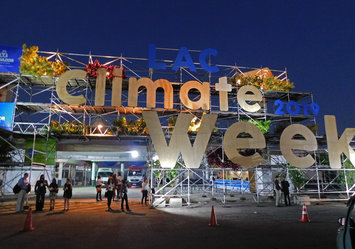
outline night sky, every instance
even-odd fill
[[[0,44],[20,47],[23,43],[40,46],[40,50],[85,53],[90,51],[94,54],[148,58],[148,44],[153,43],[159,47],[178,48],[185,46],[190,49],[214,48],[220,53],[212,59],[214,63],[221,64],[255,67],[267,66],[273,69],[287,69],[290,80],[295,83],[295,91],[314,92],[314,101],[320,105],[319,123],[324,133],[323,114],[336,114],[339,134],[346,128],[355,127],[355,113],[353,112],[355,95],[354,67],[355,63],[355,1],[346,0],[342,1],[252,1],[248,0],[221,1],[111,1],[33,1],[5,1],[1,2],[0,27],[1,36]]]

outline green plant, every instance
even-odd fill
[[[263,78],[258,76],[252,77],[246,77],[242,75],[244,74],[238,74],[230,79],[230,83],[235,86],[239,86],[239,87],[247,85],[252,85],[260,89],[261,88],[265,90],[287,91],[290,91],[293,87],[294,89],[294,83],[290,82],[289,79],[285,80],[281,80],[275,77]]]
[[[290,165],[289,168],[289,175],[291,180],[297,191],[298,193],[300,190],[300,189],[306,180],[306,175],[299,169],[295,167]]]
[[[136,120],[128,120],[124,117],[119,118],[121,119],[115,120],[113,121],[113,125],[119,134],[130,135],[146,135],[148,134],[148,130],[146,126],[146,124],[143,118],[142,117]]]
[[[338,173],[339,175],[337,181],[339,184],[343,185],[343,186],[347,184],[350,189],[355,183],[355,171],[346,171],[344,172],[342,171]],[[347,169],[353,169],[354,167],[352,163],[347,159],[343,164],[344,168]]]
[[[84,126],[80,123],[72,121],[73,122],[68,122],[60,123],[56,121],[52,120],[50,124],[50,133],[53,135],[58,136],[64,134],[82,134],[83,132]]]
[[[169,170],[154,170],[153,172],[158,189],[163,179],[170,180],[171,180],[178,176],[178,171],[175,169],[178,169],[180,167],[179,163],[176,163],[173,169]],[[150,164],[148,164],[148,168],[149,167],[152,169],[161,169],[161,165],[159,160],[155,160],[157,161],[154,161]],[[174,184],[173,182],[172,185]]]
[[[58,60],[54,62],[49,60],[45,57],[37,54],[39,48],[36,46],[27,47],[24,43],[23,46],[22,55],[20,59],[21,62],[20,67],[20,73],[27,74],[31,75],[36,78],[40,78],[42,76],[46,75],[51,77],[63,74],[67,69],[68,64]]]
[[[259,120],[253,120],[249,119],[248,122],[253,124],[259,128],[263,134],[265,134],[269,131],[271,122],[271,120],[265,120],[267,121]]]

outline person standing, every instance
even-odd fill
[[[275,186],[276,198],[276,202],[275,204],[278,208],[280,205],[281,189],[281,188],[279,180],[279,176],[277,175],[275,179],[275,183],[274,181]]]
[[[46,182],[45,177],[43,173],[40,177],[40,178],[36,183],[35,187],[36,201],[36,211],[43,211],[44,204],[46,191],[46,187],[48,186],[47,180]]]
[[[64,210],[62,211],[69,211],[69,200],[71,199],[72,195],[72,186],[71,182],[69,178],[67,178],[66,183],[65,183],[63,188],[64,192],[63,194],[64,200]]]
[[[59,188],[56,182],[56,178],[53,178],[51,184],[50,183],[49,188],[50,194],[49,192],[50,204],[50,208],[49,212],[50,211],[54,210],[55,202],[56,198]]]
[[[284,199],[285,203],[286,206],[290,206],[291,205],[289,193],[289,182],[285,179],[287,178],[283,178],[283,180],[281,182],[282,191],[284,195]]]
[[[121,189],[122,187],[122,177],[120,172],[118,172],[117,175],[117,199],[121,199],[122,197]]]
[[[142,195],[141,204],[143,207],[143,199],[145,200],[145,204],[147,207],[147,202],[149,187],[149,183],[147,178],[145,178],[142,184],[142,191],[141,189]]]
[[[28,180],[28,173],[26,173],[25,172],[24,177],[20,178],[17,184],[22,188],[18,194],[16,206],[15,211],[17,213],[23,212],[24,210],[24,201],[27,195],[27,190],[29,186],[30,188],[30,184]]]
[[[114,201],[116,189],[117,187],[117,181],[116,174],[112,174],[112,178],[114,186],[113,194],[112,197],[112,201]]]
[[[130,184],[125,178],[122,182],[122,186],[121,190],[122,194],[121,206],[121,210],[124,211],[124,202],[126,202],[126,209],[129,213],[131,210],[129,208],[128,201],[127,190],[128,192],[127,188],[131,185]]]
[[[115,185],[112,177],[109,177],[106,188],[107,194],[107,202],[108,210],[106,211],[112,211],[111,206],[110,208],[112,200],[114,193],[115,189]]]
[[[101,202],[102,200],[102,195],[101,197],[102,189],[102,185],[101,176],[99,175],[96,182],[96,190],[97,192],[96,197],[96,201],[99,201],[99,198]]]

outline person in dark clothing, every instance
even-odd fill
[[[287,178],[284,178],[281,183],[282,191],[284,195],[284,199],[285,203],[286,206],[290,206],[291,205],[289,193],[289,182],[285,179]]]
[[[44,204],[46,191],[46,187],[48,186],[47,180],[46,182],[45,177],[43,174],[39,177],[41,178],[36,182],[35,188],[36,198],[36,211],[43,211]]]
[[[117,184],[117,179],[116,174],[112,174],[111,176],[113,181],[114,187],[112,198],[112,200],[113,202],[115,198],[115,194],[117,186],[118,182]]]
[[[115,189],[115,185],[113,181],[113,179],[114,178],[110,177],[109,176],[108,181],[106,186],[107,200],[108,211],[112,211],[111,206],[110,208],[111,204],[113,197]]]
[[[120,172],[118,172],[117,175],[117,199],[121,199],[122,194],[121,193],[122,177]]]
[[[276,176],[274,184],[275,186],[276,202],[275,204],[277,208],[278,207],[280,206],[281,199],[280,201],[281,197],[280,199],[281,195],[281,188],[279,180],[279,176]]]
[[[71,199],[72,195],[72,186],[71,182],[69,178],[67,178],[66,183],[65,183],[63,188],[64,192],[63,194],[64,200],[64,210],[62,211],[69,211],[69,200]]]
[[[126,209],[129,213],[131,210],[129,208],[128,202],[127,189],[129,186],[130,188],[130,184],[125,178],[122,182],[121,189],[122,196],[121,205],[121,210],[124,211],[124,202],[126,202]]]
[[[49,193],[50,201],[50,211],[54,210],[55,202],[55,201],[59,188],[58,184],[56,182],[56,178],[53,178],[51,184],[49,186],[50,195]]]

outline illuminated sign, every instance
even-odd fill
[[[286,105],[286,108],[284,107],[285,105],[281,100],[276,100],[274,104],[277,108],[275,111],[275,114],[280,115],[284,115],[287,112],[288,113],[292,115],[299,115],[301,111],[301,106],[303,110],[303,115],[307,116],[310,114],[314,115],[312,116],[317,116],[319,112],[320,108],[318,104],[313,102],[309,106],[306,102],[302,102],[301,105],[298,103],[294,101],[288,101]],[[285,113],[285,108],[286,110],[286,112]]]
[[[178,116],[174,131],[168,144],[167,144],[157,113],[153,111],[143,111],[143,117],[147,125],[148,130],[162,167],[167,168],[173,168],[179,155],[181,154],[187,168],[199,168],[202,159],[206,149],[217,118],[217,114],[207,114],[203,116],[200,129],[192,146],[187,132],[194,115],[181,113]],[[226,155],[234,163],[240,164],[245,168],[257,167],[264,159],[257,153],[250,156],[244,156],[239,153],[239,149],[262,149],[266,147],[265,137],[255,125],[247,122],[236,122],[227,129],[223,142]],[[292,124],[283,131],[280,138],[280,145],[281,153],[290,164],[300,168],[307,168],[313,165],[315,161],[312,156],[318,147],[316,138],[309,128],[300,124]],[[349,145],[355,134],[355,128],[345,130],[338,140],[335,117],[326,115],[325,119],[330,167],[337,169],[341,167],[341,156],[343,152],[355,166],[355,153]],[[161,87],[164,91],[164,109],[173,109],[173,90],[172,83],[164,79],[159,79],[153,82],[150,78],[130,78],[128,89],[128,106],[137,108],[138,89],[143,85],[147,90],[146,108],[156,108],[156,89]],[[188,81],[181,86],[179,95],[181,103],[186,107],[193,110],[210,110],[210,86],[209,82]],[[82,95],[74,96],[67,92],[66,86],[69,80],[75,78],[85,78],[87,74],[82,70],[72,70],[64,73],[58,80],[56,86],[58,97],[66,103],[72,105],[80,105],[86,103],[86,98]],[[237,100],[241,108],[248,112],[257,112],[262,107],[258,104],[262,101],[262,95],[259,89],[250,85],[240,87],[237,93]],[[111,106],[122,106],[122,69],[116,67],[113,72]],[[104,106],[105,101],[106,69],[101,67],[97,73],[95,99],[95,106]],[[219,92],[220,111],[228,111],[228,92],[232,92],[231,85],[227,83],[227,78],[223,76],[215,86],[215,90]],[[190,99],[188,94],[191,89],[197,89],[201,97],[197,101]],[[299,113],[292,109],[299,104],[289,101],[285,109],[291,114]],[[316,105],[310,107],[316,116],[320,108]],[[248,133],[250,137],[244,138],[237,137],[242,133]],[[296,151],[303,151],[301,155]]]
[[[176,71],[177,70],[181,67],[187,68],[191,71],[195,72],[196,68],[193,61],[191,56],[187,48],[182,46],[179,50],[173,65],[171,69]],[[216,66],[211,66],[207,61],[210,55],[211,56],[216,56],[218,53],[218,51],[214,49],[209,48],[202,51],[199,56],[199,62],[201,67],[206,71],[211,73],[215,73],[219,71],[219,68]],[[156,69],[166,69],[167,66],[165,62],[157,62],[156,59],[156,47],[154,44],[150,44],[149,49],[149,68]]]
[[[0,127],[1,127],[7,130],[12,131],[12,125],[13,121],[14,109],[15,104],[13,103],[0,102]]]
[[[19,59],[22,55],[22,48],[20,47],[16,47],[4,46],[0,45],[0,72],[19,72],[20,61]]]

